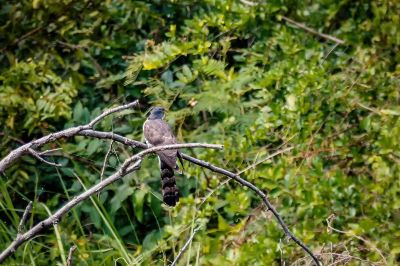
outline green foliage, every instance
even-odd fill
[[[341,259],[326,253],[346,254],[373,263],[397,264],[400,259],[400,184],[398,180],[400,173],[400,107],[400,50],[399,3],[395,1],[371,2],[343,1],[252,1],[209,0],[200,2],[184,1],[38,1],[7,2],[0,7],[0,152],[2,157],[20,144],[61,129],[85,123],[108,107],[138,98],[144,108],[158,104],[169,108],[167,118],[181,142],[223,143],[224,151],[200,150],[184,151],[233,171],[240,171],[288,145],[295,149],[263,162],[243,173],[242,177],[264,190],[294,233],[316,252],[325,253],[321,259],[327,263]],[[182,199],[175,209],[167,209],[161,205],[159,170],[153,156],[146,159],[138,173],[127,177],[77,207],[54,228],[20,248],[7,262],[21,264],[63,264],[69,247],[77,243],[75,258],[80,264],[99,265],[121,264],[164,265],[171,261],[195,228],[202,226],[181,260],[180,265],[279,265],[282,260],[302,264],[309,260],[298,246],[286,240],[280,227],[254,194],[231,181],[220,187],[225,178],[186,163],[184,174],[177,177]],[[110,144],[99,140],[78,137],[58,142],[45,148],[63,147],[61,155],[49,158],[64,165],[59,169],[43,165],[27,155],[0,178],[0,251],[13,240],[22,213],[29,199],[34,201],[32,216],[26,226],[31,226],[61,206],[72,197],[100,180],[104,158]],[[123,117],[119,115],[103,121],[98,127],[140,140],[145,112],[133,111]],[[125,158],[135,152],[114,142],[103,178],[113,173]],[[337,45],[285,22],[282,15],[303,23],[319,32],[333,35],[345,41],[345,45]],[[328,228],[328,222],[342,232]],[[351,260],[354,265],[365,262]]]

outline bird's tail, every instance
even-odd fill
[[[179,200],[179,191],[176,185],[176,180],[175,178],[173,169],[166,164],[160,160],[161,175],[162,189],[163,200],[166,205],[174,207]]]

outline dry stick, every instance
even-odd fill
[[[54,155],[52,154],[56,151],[62,150],[62,148],[56,148],[54,149],[46,150],[39,153],[37,153],[41,156],[47,156]]]
[[[17,44],[23,40],[34,34],[43,29],[43,26],[40,26],[28,32],[22,36],[18,38],[10,44],[5,46],[5,47],[0,50],[0,53],[2,53],[7,50],[10,46],[15,46],[13,45]]]
[[[33,206],[33,202],[31,201],[30,201],[25,209],[25,210],[21,219],[18,227],[18,231],[17,236],[23,233],[23,229],[24,227],[29,214],[31,211]]]
[[[351,255],[332,252],[326,252],[322,253],[317,253],[318,255],[322,257],[330,254],[333,260],[333,256],[340,258],[342,258],[341,259],[335,262],[335,261],[327,265],[334,265],[344,260],[357,260],[361,262],[367,263],[373,265],[377,265],[373,262],[371,262],[367,260],[365,260],[359,257],[351,256]],[[300,265],[299,263],[305,260],[305,258],[300,258],[290,265]],[[302,263],[301,265],[303,265]],[[305,266],[305,263],[304,264]]]
[[[104,179],[103,178],[105,170],[107,163],[108,160],[111,152],[114,141],[112,140],[110,143],[107,153],[106,153],[102,168],[100,176],[100,181]]]
[[[67,266],[73,266],[73,254],[77,248],[77,247],[78,246],[74,245],[70,248],[69,253],[67,259]]]
[[[61,138],[67,138],[79,135],[80,132],[84,130],[91,130],[95,125],[97,123],[106,116],[107,116],[113,113],[132,108],[138,105],[138,101],[134,101],[134,102],[114,108],[107,110],[94,119],[89,123],[85,125],[74,127],[54,133],[48,135],[23,145],[9,153],[9,154],[0,161],[0,173],[4,172],[6,169],[22,156],[32,152],[30,151],[37,149],[37,148]],[[40,160],[37,156],[33,153],[34,156]]]
[[[318,36],[329,40],[339,44],[343,44],[346,43],[342,40],[333,36],[322,33],[319,32],[301,23],[295,21],[287,17],[283,16],[281,16],[283,20],[300,28],[306,31]]]
[[[258,3],[255,3],[250,1],[244,0],[240,0],[240,2],[246,5],[253,6],[257,6]]]
[[[34,150],[30,148],[27,150],[36,158],[40,161],[46,164],[57,167],[61,167],[63,165],[55,163],[51,162],[48,161],[41,157],[39,153]]]
[[[170,266],[175,266],[180,258],[183,254],[189,245],[192,241],[192,240],[197,232],[198,231],[200,230],[201,226],[200,226],[196,228],[195,228],[193,232],[188,239],[184,245],[180,250],[178,254],[176,256],[174,260],[171,264]]]
[[[79,195],[74,197],[62,207],[46,219],[40,222],[23,234],[17,235],[16,239],[0,254],[0,264],[8,257],[15,252],[18,247],[38,234],[44,229],[50,227],[54,224],[59,223],[60,219],[76,205],[93,195],[100,192],[112,183],[120,179],[130,173],[140,168],[140,165],[143,157],[151,153],[158,151],[182,148],[196,148],[198,147],[216,149],[222,149],[223,145],[219,145],[196,143],[188,143],[184,144],[178,144],[159,146],[153,147],[140,152],[133,156],[125,160],[117,172],[105,179]]]

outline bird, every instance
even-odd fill
[[[176,185],[176,179],[174,174],[174,170],[179,170],[177,163],[177,159],[178,157],[183,168],[182,157],[178,149],[170,149],[155,152],[158,156],[161,175],[162,193],[164,203],[173,208],[179,200],[179,191]],[[162,145],[177,144],[176,139],[168,123],[164,120],[165,116],[165,109],[159,105],[150,109],[149,115],[143,125],[143,133],[146,143],[150,146],[158,146]]]

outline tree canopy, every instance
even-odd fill
[[[0,154],[2,158],[22,144],[59,130],[87,123],[107,108],[138,99],[141,108],[106,118],[97,127],[114,132],[135,140],[143,140],[142,127],[148,107],[162,105],[168,110],[167,119],[181,143],[199,142],[224,144],[224,150],[187,150],[188,154],[236,172],[244,171],[242,176],[264,191],[293,232],[327,263],[374,264],[394,265],[400,261],[400,34],[400,1],[377,1],[207,0],[201,1],[51,0],[5,1],[0,7]],[[126,177],[103,192],[78,206],[52,229],[18,249],[6,263],[41,265],[65,264],[70,246],[76,244],[75,265],[124,265],[129,264],[168,265],[195,229],[200,227],[180,262],[184,265],[277,265],[281,262],[303,264],[311,260],[296,244],[286,239],[284,233],[257,196],[247,189],[214,173],[187,163],[177,182],[182,199],[173,210],[162,205],[158,164],[155,156],[145,159],[139,172]],[[0,176],[0,252],[15,238],[21,216],[28,202],[33,200],[33,209],[26,227],[32,226],[62,206],[75,195],[115,172],[116,168],[135,151],[118,144],[80,136],[51,143],[46,148],[62,148],[58,155],[49,158],[64,166],[54,167],[41,163],[31,156],[25,156]],[[294,148],[265,161],[266,156],[288,147]]]

